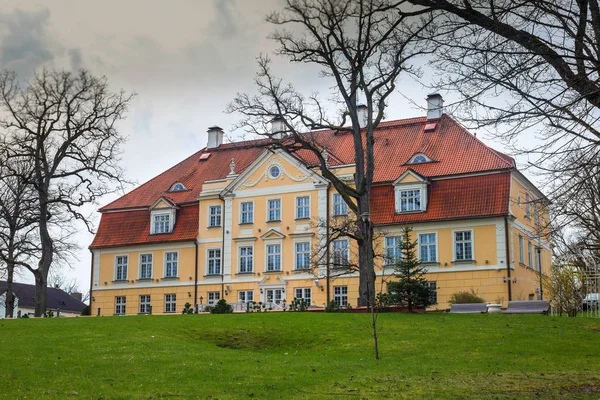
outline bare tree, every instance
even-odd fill
[[[97,78],[83,70],[76,74],[44,69],[22,88],[13,72],[5,71],[0,75],[0,126],[7,131],[6,143],[8,159],[22,159],[31,165],[32,173],[27,182],[35,189],[38,219],[38,234],[40,242],[40,252],[37,267],[31,269],[36,281],[35,316],[42,316],[46,309],[48,275],[56,252],[57,238],[62,238],[64,244],[68,244],[69,233],[63,230],[74,226],[75,221],[82,221],[91,232],[90,219],[79,211],[80,206],[96,202],[99,197],[120,190],[124,181],[122,169],[118,165],[121,144],[125,140],[117,129],[117,123],[123,118],[132,95],[111,92],[106,78]],[[53,230],[52,221],[57,219],[65,222]]]

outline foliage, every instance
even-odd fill
[[[384,308],[388,307],[392,304],[393,300],[391,294],[387,293],[379,292],[376,296],[376,306],[379,308]]]
[[[86,305],[81,311],[81,315],[84,316],[90,316],[91,314],[91,310],[90,305]]]
[[[310,302],[304,299],[300,299],[294,298],[294,299],[289,305],[289,311],[297,311],[301,312],[306,311],[307,307],[311,306],[310,305]]]
[[[550,304],[559,315],[566,314],[570,317],[575,317],[582,306],[583,301],[587,293],[585,282],[585,275],[584,271],[569,263],[562,265],[552,265],[550,276],[543,280],[545,291],[550,299]]]
[[[411,313],[415,308],[425,308],[431,305],[431,300],[433,295],[432,290],[427,284],[427,280],[425,279],[426,269],[421,266],[416,254],[417,246],[417,242],[412,240],[410,236],[412,228],[406,225],[403,229],[400,241],[401,256],[393,263],[396,273],[395,275],[398,281],[389,281],[387,286],[390,293],[392,303],[406,306]]]
[[[210,310],[211,314],[226,314],[231,313],[233,312],[233,308],[230,304],[229,305],[225,299],[220,299],[212,309]]]
[[[481,303],[485,303],[484,299],[478,296],[477,292],[473,288],[469,291],[461,291],[453,293],[450,297],[448,304],[468,304]]]
[[[184,309],[182,310],[182,314],[194,314],[194,309],[192,305],[188,302],[186,302],[184,306]]]

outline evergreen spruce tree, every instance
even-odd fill
[[[412,231],[412,227],[408,226],[403,229],[400,246],[401,252],[400,257],[397,258],[393,264],[396,271],[395,277],[399,279],[388,283],[388,290],[390,291],[393,303],[407,306],[409,312],[416,308],[426,308],[432,304],[432,299],[433,291],[428,285],[424,276],[426,269],[421,266],[416,254],[417,242],[411,240],[410,235]]]

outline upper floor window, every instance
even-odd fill
[[[239,248],[239,272],[244,273],[253,272],[253,246],[245,246]]]
[[[187,190],[185,186],[182,183],[178,182],[174,184],[173,185],[169,191],[172,192],[176,192],[183,191]]]
[[[410,190],[400,190],[400,212],[414,211],[421,210],[421,189],[412,189]]]
[[[385,239],[385,264],[395,264],[401,257],[401,236],[386,236]]]
[[[334,241],[333,242],[333,267],[345,267],[349,265],[349,244],[347,239],[339,239]]]
[[[178,271],[178,253],[176,252],[166,252],[165,255],[165,277],[177,277]]]
[[[127,280],[128,258],[127,254],[122,256],[117,256],[115,262],[115,279],[118,280]]]
[[[473,260],[473,244],[472,231],[469,230],[465,231],[458,231],[454,232],[455,246],[455,260],[459,261],[464,260]]]
[[[281,244],[274,244],[272,245],[267,245],[267,266],[266,271],[281,271]]]
[[[215,206],[209,206],[209,226],[212,227],[216,227],[221,226],[221,208],[220,204]]]
[[[525,254],[524,243],[524,237],[521,235],[518,236],[519,250],[519,260],[521,264],[524,264],[525,262],[525,257],[524,252]]]
[[[535,269],[538,271],[542,270],[541,269],[541,248],[537,246],[535,248],[536,255],[535,253]]]
[[[528,243],[528,265],[529,267],[533,267],[533,249],[532,244],[529,240]]]
[[[152,278],[152,273],[153,255],[151,254],[141,254],[140,257],[140,279],[147,279]]]
[[[300,242],[295,244],[295,258],[296,262],[295,269],[300,270],[309,269],[310,267],[311,250],[311,246],[310,242]]]
[[[280,176],[281,172],[280,168],[278,166],[274,165],[269,169],[269,176],[274,179],[278,178]]]
[[[421,262],[437,262],[436,239],[436,233],[429,233],[427,234],[419,234],[419,244],[420,256]]]
[[[538,204],[539,203],[535,202],[533,204],[533,211],[534,223],[535,225],[539,225],[540,219],[539,213]]]
[[[310,218],[310,198],[307,196],[296,197],[296,218],[299,219],[303,219]]]
[[[530,218],[531,216],[531,197],[528,192],[527,194],[526,192],[526,218]]]
[[[253,223],[253,202],[242,202],[240,205],[240,223],[244,224],[249,223]]]
[[[413,156],[408,163],[411,164],[415,164],[428,162],[433,161],[423,154],[417,154]]]
[[[160,214],[153,214],[153,233],[157,234],[164,233],[169,233],[171,230],[171,224],[170,217],[171,217],[170,213],[164,213]]]
[[[334,213],[332,214],[335,216],[347,215],[348,213],[347,209],[347,205],[343,198],[341,194],[337,193],[336,192],[333,196]]]
[[[267,214],[268,212],[268,217],[267,221],[280,221],[281,219],[281,199],[269,199],[268,202],[268,207]]]
[[[207,275],[217,275],[221,274],[221,249],[208,249],[207,252]]]

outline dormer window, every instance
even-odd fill
[[[164,234],[172,232],[176,221],[176,210],[178,207],[168,199],[164,197],[160,197],[150,208],[150,234]]]
[[[178,192],[187,190],[187,188],[180,182],[176,182],[178,183],[173,184],[169,191],[172,192]]]
[[[433,161],[425,155],[423,154],[417,154],[413,156],[408,163],[409,164],[416,164],[430,162]]]
[[[404,173],[394,182],[395,196],[395,212],[400,213],[421,212],[427,210],[427,197],[428,183],[427,179],[412,170],[409,170]]]
[[[171,222],[170,213],[153,213],[152,217],[153,221],[153,234],[170,233],[171,231]]]

